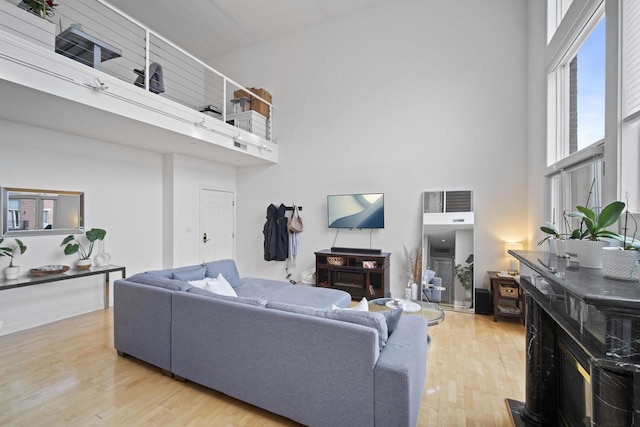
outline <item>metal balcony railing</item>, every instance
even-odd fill
[[[244,95],[250,93],[244,87],[214,69],[187,51],[156,33],[103,0],[63,0],[55,7],[54,14],[47,19],[56,25],[55,49],[58,53],[139,87],[229,124],[250,132],[266,140],[272,141],[272,106],[270,97],[252,93],[242,100],[234,99],[239,90],[245,90]]]

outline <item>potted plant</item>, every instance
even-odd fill
[[[577,206],[577,212],[568,213],[569,217],[581,218],[581,227],[578,232],[580,241],[577,248],[579,262],[581,267],[592,268],[602,268],[602,248],[608,246],[610,242],[601,240],[603,238],[609,238],[620,240],[620,234],[605,229],[618,221],[625,207],[625,203],[619,201],[615,201],[601,209],[600,214],[595,213],[598,208],[591,209],[583,206]],[[575,229],[572,234],[576,233]]]
[[[13,261],[17,250],[20,254],[24,254],[27,248],[20,239],[15,239],[15,246],[0,246],[0,256],[6,256],[10,257],[10,262],[9,266],[5,270],[5,278],[8,280],[17,279],[19,274],[20,268],[19,266],[14,266]],[[3,243],[4,239],[0,237],[0,245]]]
[[[53,9],[59,5],[52,0],[23,0],[18,6],[44,19],[51,17],[55,14]]]
[[[472,298],[471,292],[472,286],[472,279],[473,269],[471,265],[464,266],[461,264],[457,264],[454,268],[455,274],[458,279],[465,290],[465,295],[467,299]]]
[[[639,277],[640,249],[640,241],[636,240],[635,237],[637,230],[637,224],[634,217],[628,212],[628,195],[627,197],[627,208],[624,215],[624,226],[623,224],[624,234],[618,238],[622,243],[622,247],[607,247],[603,248],[603,275],[610,278],[621,280],[625,280],[638,281]],[[629,217],[634,221],[635,227],[632,236],[627,236]]]
[[[65,245],[64,250],[65,255],[70,255],[77,254],[79,258],[75,266],[80,269],[87,269],[91,267],[91,256],[95,242],[99,240],[102,241],[105,237],[106,231],[102,229],[93,228],[85,232],[85,236],[89,243],[87,250],[74,235],[70,235],[65,238],[61,244],[61,247]]]
[[[564,247],[561,242],[562,242],[561,236],[558,230],[554,224],[548,221],[547,221],[545,226],[541,226],[540,230],[548,235],[545,237],[536,244],[541,245],[547,241],[549,245],[549,252],[554,253],[559,257],[564,257]],[[560,247],[558,247],[558,243],[560,243]]]

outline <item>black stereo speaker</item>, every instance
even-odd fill
[[[487,315],[491,314],[491,298],[490,294],[489,289],[483,288],[475,288],[475,314],[483,314]]]

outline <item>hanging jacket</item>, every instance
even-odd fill
[[[281,261],[285,261],[288,257],[289,242],[288,219],[286,216],[286,206],[282,204],[278,207],[277,218],[277,237],[278,241],[277,246],[277,253],[276,260]]]
[[[263,228],[264,240],[264,259],[267,261],[275,260],[277,255],[277,244],[278,240],[277,235],[277,218],[278,210],[275,205],[271,204],[267,207],[266,221]]]

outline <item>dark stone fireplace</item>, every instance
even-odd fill
[[[526,400],[521,411],[522,422],[528,426],[640,426],[640,287],[638,283],[610,280],[603,277],[601,270],[580,268],[575,264],[547,252],[515,251],[513,255],[521,261],[520,283],[526,298],[526,347],[527,366]]]

